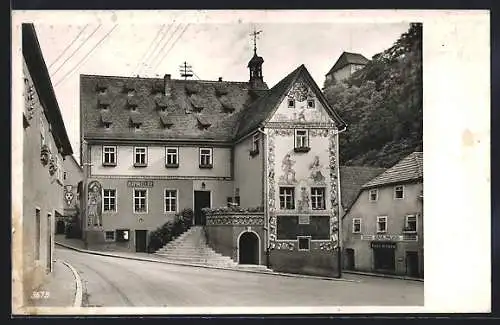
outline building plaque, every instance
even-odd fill
[[[143,187],[152,188],[153,186],[153,181],[151,180],[144,180],[140,181],[136,180],[131,180],[127,181],[127,186],[130,187]]]
[[[390,249],[396,249],[396,243],[392,242],[388,242],[384,241],[380,242],[374,241],[372,242],[371,243],[371,248],[375,248]]]

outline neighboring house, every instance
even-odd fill
[[[261,75],[264,60],[255,53],[248,65],[251,79],[247,82],[189,80],[176,80],[167,75],[162,79],[82,75],[80,79],[82,162],[86,175],[86,237],[88,242],[107,242],[126,250],[145,251],[149,233],[173,217],[175,213],[190,207],[195,211],[194,224],[207,227],[212,240],[226,238],[230,243],[214,249],[237,260],[243,239],[255,243],[258,253],[250,263],[269,265],[276,269],[334,274],[336,266],[335,249],[338,243],[339,194],[338,149],[338,132],[345,129],[345,124],[329,104],[303,64],[269,90]],[[263,215],[257,218],[237,218],[238,228],[221,227],[215,232],[214,224],[200,209],[223,207],[234,201],[244,208],[260,207]],[[221,218],[216,225],[229,225],[227,219]]]
[[[423,277],[423,152],[414,152],[400,161],[395,165],[363,185],[354,202],[346,209],[346,213],[343,218],[343,230],[344,268],[353,270]]]
[[[370,61],[365,57],[358,53],[343,52],[339,58],[333,66],[326,75],[326,79],[325,83],[328,84],[334,82],[339,82],[344,80],[348,78],[355,72],[363,68]]]
[[[64,160],[64,171],[63,175],[64,189],[64,216],[56,220],[56,234],[64,234],[68,223],[74,221],[79,221],[81,217],[80,214],[81,209],[80,202],[80,196],[83,178],[83,170],[72,154]],[[78,226],[82,223],[77,222]]]
[[[35,288],[42,284],[45,279],[46,274],[52,272],[54,220],[64,213],[63,188],[63,181],[64,170],[63,161],[65,157],[72,154],[72,149],[65,128],[64,124],[33,24],[22,24],[22,43],[24,86],[23,143],[23,202],[22,231],[23,249],[22,260],[24,299],[25,304]]]

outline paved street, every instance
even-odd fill
[[[273,306],[382,305],[423,305],[423,283],[396,279],[389,279],[352,275],[346,275],[346,279],[355,279],[361,282],[336,281],[288,277],[191,267],[138,261],[86,254],[57,247],[56,252],[57,257],[71,263],[79,272],[83,282],[84,292],[84,305],[89,306],[121,307],[126,306],[174,307],[215,306]]]

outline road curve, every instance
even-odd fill
[[[147,262],[95,255],[57,248],[56,253],[58,258],[71,263],[81,276],[84,289],[84,306],[113,307],[141,306],[146,307],[206,307],[293,306],[422,306],[424,300],[423,283],[419,282],[349,275],[348,278],[360,280],[359,282],[334,281],[314,279],[274,276],[259,274],[211,269]]]

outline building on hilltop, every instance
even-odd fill
[[[118,249],[145,252],[149,234],[184,209],[194,209],[194,224],[204,227],[209,243],[214,250],[240,263],[268,265],[275,270],[331,275],[338,273],[339,181],[338,150],[338,134],[347,126],[328,103],[304,65],[298,67],[269,90],[264,80],[262,70],[263,60],[254,48],[254,55],[248,64],[251,79],[247,82],[191,80],[177,80],[167,74],[164,78],[134,78],[88,75],[80,75],[82,165],[86,176],[84,233],[88,243],[98,243]],[[254,212],[250,214],[218,215],[230,202]],[[203,208],[213,208],[208,215]]]
[[[363,68],[370,61],[361,54],[357,53],[343,52],[336,62],[326,75],[326,79],[325,84],[330,84],[336,82],[340,82],[348,78],[355,72]]]
[[[30,304],[29,300],[35,290],[46,280],[46,276],[52,272],[54,244],[54,228],[55,220],[64,214],[64,196],[63,191],[64,159],[73,153],[61,114],[33,24],[22,24],[22,47],[24,88],[23,133],[23,196],[22,219],[22,253],[13,255],[22,257],[22,284],[24,293],[22,306]]]
[[[401,160],[396,164],[365,183],[358,192],[356,197],[346,209],[343,219],[343,243],[344,255],[343,262],[346,269],[353,270],[423,277],[423,152],[414,152]]]

